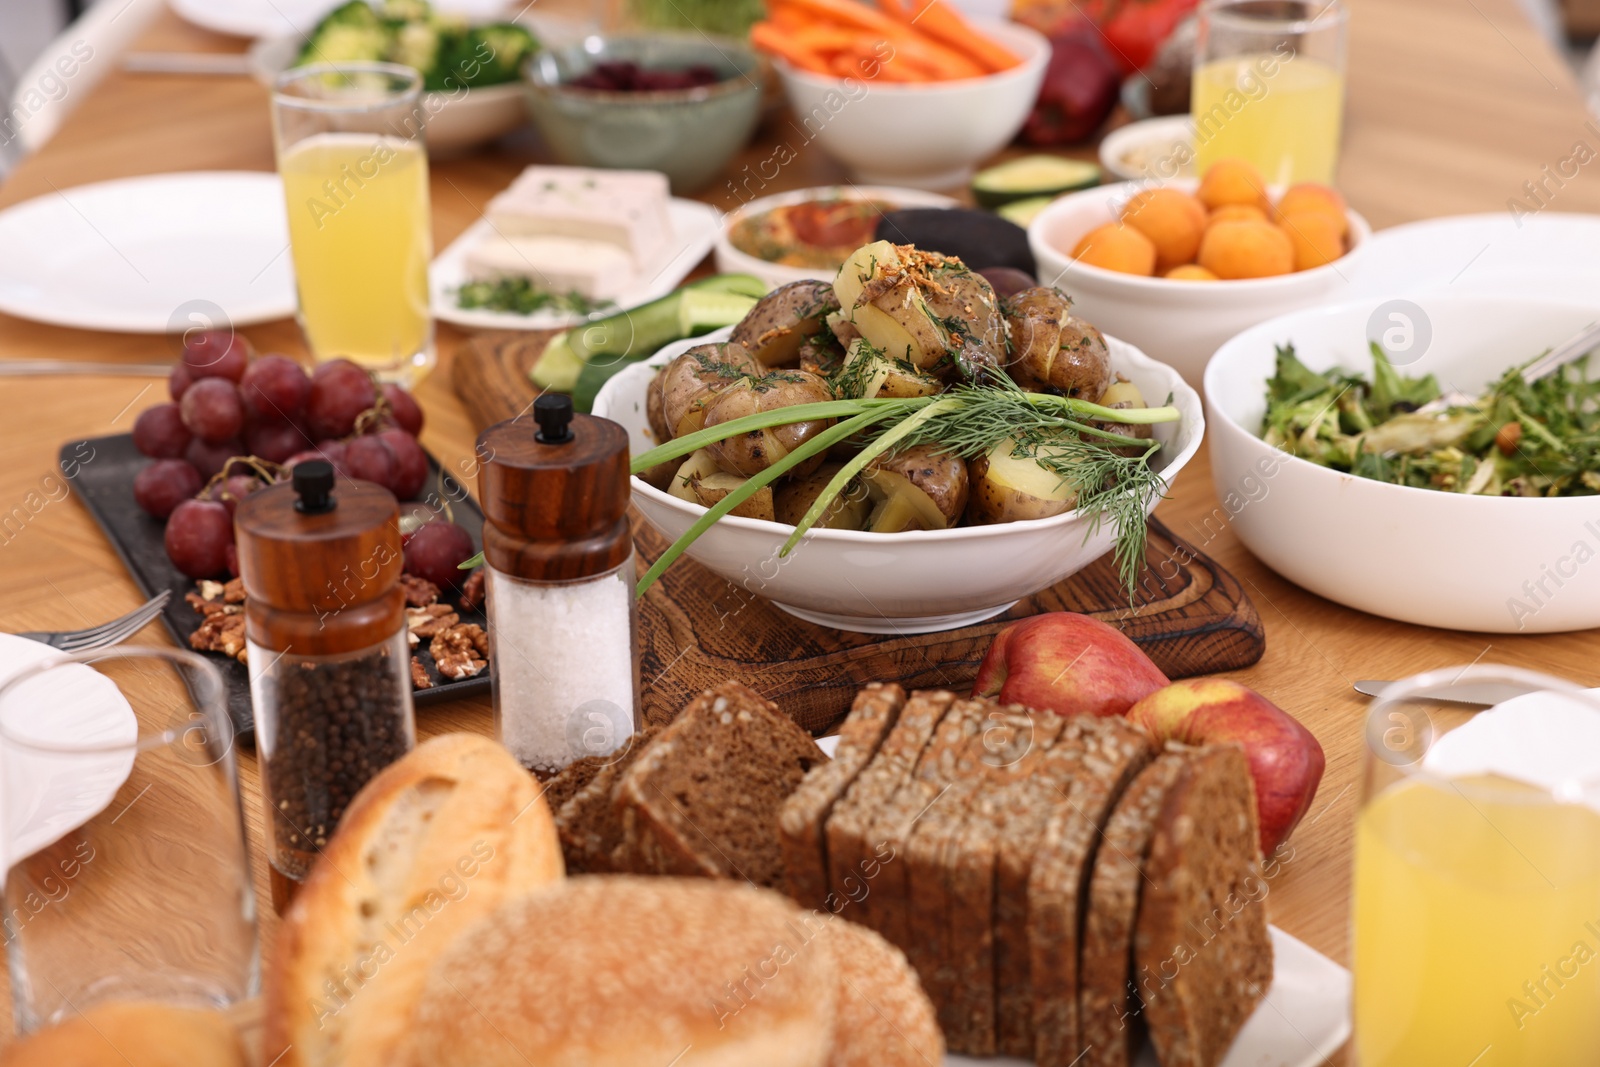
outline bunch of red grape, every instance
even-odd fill
[[[233,536],[233,511],[239,500],[273,481],[286,478],[293,465],[305,459],[328,459],[340,476],[382,484],[401,501],[416,499],[427,482],[428,460],[417,439],[424,419],[416,400],[398,384],[376,383],[368,372],[345,359],[322,363],[309,376],[297,362],[283,355],[253,356],[248,340],[227,330],[197,333],[186,338],[183,355],[168,379],[172,400],[142,411],[133,428],[134,445],[153,460],[134,480],[134,496],[141,509],[166,522],[165,546],[172,563],[191,579],[238,573]]]

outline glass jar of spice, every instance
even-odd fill
[[[240,503],[236,515],[239,564],[246,595],[245,619],[252,693],[265,798],[269,808],[269,860],[275,873],[294,882],[304,880],[317,853],[326,845],[351,799],[371,777],[415,746],[415,734],[403,593],[398,584],[403,561],[396,498],[371,482],[345,481],[335,494],[333,467],[322,460],[297,463],[292,482],[255,493]]]
[[[614,421],[573,412],[570,397],[547,393],[535,402],[537,431],[519,419],[491,426],[480,437],[479,497],[487,520],[483,532],[495,716],[499,740],[530,770],[547,777],[582,757],[612,753],[630,738],[639,726],[638,669],[634,592],[636,572],[627,510],[630,494],[627,433]]]

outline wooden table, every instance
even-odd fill
[[[1379,227],[1442,214],[1500,211],[1582,138],[1594,143],[1571,75],[1522,18],[1513,0],[1352,0],[1348,127],[1339,182],[1353,205]],[[1378,619],[1329,603],[1285,582],[1246,552],[1229,529],[1202,452],[1158,514],[1242,579],[1265,620],[1269,649],[1259,665],[1236,676],[1307,722],[1328,751],[1327,777],[1282,874],[1270,885],[1273,921],[1333,958],[1346,962],[1351,845],[1365,702],[1350,689],[1354,678],[1398,678],[1425,668],[1495,659],[1600,686],[1600,632],[1534,637],[1487,636],[1426,629]],[[123,613],[141,599],[104,539],[58,477],[54,456],[61,441],[128,430],[139,409],[166,397],[160,380],[105,377],[5,379],[0,394],[0,515],[23,516],[0,528],[0,631],[74,628]],[[273,168],[266,93],[250,80],[112,74],[81,103],[55,138],[0,187],[0,207],[85,182],[158,171]],[[537,145],[529,139],[433,167],[434,244],[441,248],[477,218],[487,199],[536,156]],[[172,339],[73,331],[0,316],[0,359],[59,358],[140,362],[173,358]],[[448,362],[464,335],[447,327],[440,329],[441,368],[419,390],[429,421],[422,440],[447,466],[467,460],[475,432],[449,388]],[[207,34],[164,13],[139,45],[151,49],[236,51],[242,42]],[[419,715],[419,733],[492,730],[488,701],[465,700]],[[252,754],[240,758],[251,847],[262,901],[268,901],[257,768]],[[832,182],[842,176],[833,163],[808,150],[780,173],[773,189]],[[1600,212],[1600,168],[1589,167],[1555,194],[1557,210]],[[245,330],[259,350],[305,354],[296,326],[287,320]],[[779,118],[766,126],[746,158],[757,161],[796,132]],[[265,956],[270,961],[275,922],[269,911],[260,924]],[[707,197],[727,208],[735,197],[714,186]],[[139,641],[165,641],[153,627]]]

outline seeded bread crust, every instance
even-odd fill
[[[874,824],[882,807],[893,797],[918,764],[935,731],[955,701],[954,693],[939,691],[919,691],[911,694],[896,724],[869,765],[859,775],[833,809],[825,825],[830,890],[845,916],[881,932],[877,916],[905,909],[904,895],[892,897],[886,887],[886,872],[897,865],[898,857],[884,841],[873,836]]]
[[[776,831],[782,805],[800,785],[807,772],[830,762],[809,735],[775,705],[741,683],[727,681],[696,698],[619,778],[614,801],[622,816],[625,859],[635,872],[740,879],[768,888],[783,883],[783,862]]]
[[[984,763],[979,786],[965,806],[964,819],[942,840],[940,852],[949,961],[936,970],[942,984],[934,997],[948,1034],[959,1034],[963,1052],[976,1056],[993,1056],[997,1050],[997,909],[996,905],[998,836],[1001,826],[1025,814],[1021,807],[1025,784],[1033,781],[1067,721],[1058,715],[1031,716],[1020,705],[996,709],[984,731]],[[929,881],[919,881],[913,868],[913,895],[919,896]]]
[[[1092,866],[1104,823],[1129,782],[1154,756],[1145,733],[1119,719],[1105,718],[1084,723],[1085,748],[1065,802],[1049,820],[1028,881],[1028,932],[1031,948],[1030,976],[1034,1008],[1035,1061],[1039,1067],[1068,1067],[1078,1061],[1084,1049],[1077,1022],[1080,934]]]
[[[615,760],[613,755],[585,757],[574,762],[543,783],[543,797],[553,812],[559,812],[562,806],[586,786],[609,764]]]
[[[1136,974],[1152,1043],[1163,1067],[1212,1067],[1219,1063],[1272,982],[1273,960],[1260,870],[1259,835],[1253,787],[1243,750],[1231,745],[1206,747],[1190,758],[1188,768],[1166,796],[1145,866],[1146,879],[1134,937]],[[1176,978],[1164,977],[1176,965]]]
[[[802,907],[826,908],[829,889],[829,870],[825,827],[832,810],[875,756],[895,725],[906,702],[906,692],[897,684],[872,683],[857,694],[850,713],[839,729],[839,742],[832,761],[809,772],[796,792],[786,800],[779,814],[780,841],[787,891]]]
[[[1184,771],[1188,760],[1187,750],[1172,746],[1144,769],[1129,787],[1108,821],[1091,879],[1088,910],[1084,927],[1080,981],[1080,1027],[1087,1050],[1081,1067],[1127,1067],[1132,1062],[1136,1037],[1143,1032],[1137,1003],[1131,994],[1134,932],[1140,901],[1144,866],[1167,795]]]
[[[561,806],[555,819],[568,872],[576,873],[604,873],[612,870],[612,853],[622,837],[622,825],[613,805],[614,788],[620,777],[654,740],[661,728],[653,726],[630,738],[625,748],[606,757],[612,761],[599,770],[588,783]]]
[[[843,919],[834,919],[828,924],[825,942],[834,954],[840,981],[835,1020],[834,1043],[827,1067],[936,1067],[943,1062],[946,1048],[933,1007],[903,953],[870,929]]]

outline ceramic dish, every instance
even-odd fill
[[[1033,107],[1052,51],[1047,39],[1033,30],[1011,22],[980,21],[975,24],[985,34],[1023,59],[1013,69],[984,77],[911,85],[824,77],[775,61],[803,137],[845,165],[855,180],[868,183],[943,190],[967,184],[977,164],[1013,140]]]
[[[1274,371],[1274,346],[1292,341],[1299,359],[1314,371],[1341,366],[1370,377],[1369,330],[1388,328],[1381,300],[1367,300],[1279,317],[1243,332],[1218,350],[1205,375],[1212,469],[1219,498],[1241,502],[1228,508],[1236,535],[1263,562],[1292,582],[1338,603],[1400,621],[1452,629],[1499,633],[1559,632],[1600,626],[1600,497],[1542,499],[1471,496],[1394,485],[1347,475],[1282,453],[1259,438],[1267,381]],[[1400,369],[1409,376],[1435,372],[1443,388],[1471,393],[1596,319],[1600,301],[1572,305],[1517,297],[1418,295],[1415,301],[1430,336],[1425,351]]]
[[[339,0],[169,0],[173,11],[190,23],[215,32],[243,37],[262,38],[293,34],[305,38]],[[436,0],[434,7],[442,13],[459,14],[469,18],[488,19],[502,15],[508,7],[506,0]]]
[[[808,279],[833,280],[838,268],[827,269],[791,266],[772,262],[747,253],[734,246],[730,238],[733,230],[741,222],[777,208],[813,201],[838,200],[879,200],[902,208],[917,207],[955,208],[960,203],[951,197],[920,190],[894,187],[843,185],[796,190],[748,201],[724,216],[716,241],[716,264],[719,271],[753,274],[774,288],[791,282]]]
[[[1161,181],[1193,176],[1193,122],[1187,115],[1150,118],[1124,125],[1106,135],[1099,146],[1099,161],[1106,172],[1122,180],[1152,180]]]
[[[437,256],[430,267],[431,304],[434,318],[468,328],[489,329],[559,329],[584,321],[584,317],[570,311],[544,310],[525,315],[484,309],[464,309],[458,306],[457,291],[468,280],[464,263],[471,248],[494,231],[487,219],[480,218]],[[616,307],[633,307],[668,294],[702,261],[715,242],[721,223],[718,211],[697,201],[674,198],[669,203],[669,214],[674,230],[674,241],[650,276],[641,278],[615,301]]]
[[[792,528],[774,522],[736,517],[722,518],[688,549],[688,555],[729,581],[810,622],[856,632],[902,634],[928,632],[966,626],[1000,614],[1018,600],[1050,586],[1088,565],[1111,547],[1114,533],[1108,523],[1095,530],[1088,518],[1074,510],[1054,517],[995,525],[891,534],[838,530],[814,530],[784,559],[777,554]],[[1182,421],[1154,428],[1164,447],[1155,459],[1169,485],[1197,450],[1205,427],[1199,397],[1171,370],[1126,343],[1107,337],[1114,369],[1127,375],[1147,397],[1172,397]],[[596,399],[593,413],[616,420],[628,431],[635,456],[654,446],[645,410],[646,389],[657,369],[694,345],[727,339],[730,329],[669,346],[645,363],[632,365],[609,380]],[[689,528],[706,510],[633,479],[633,500],[642,515],[671,542]]]
[[[1175,367],[1191,385],[1200,385],[1207,361],[1222,343],[1243,329],[1287,312],[1344,297],[1371,237],[1370,227],[1358,213],[1348,212],[1351,248],[1342,258],[1320,267],[1269,278],[1215,282],[1175,281],[1116,272],[1078,263],[1069,254],[1087,232],[1117,219],[1128,200],[1151,184],[1143,182],[1123,182],[1067,195],[1048,206],[1029,227],[1029,243],[1038,262],[1040,283],[1059,287],[1074,299],[1074,311],[1109,334],[1117,335]],[[1191,193],[1199,184],[1191,179],[1165,183]],[[1272,187],[1274,200],[1283,191]]]

